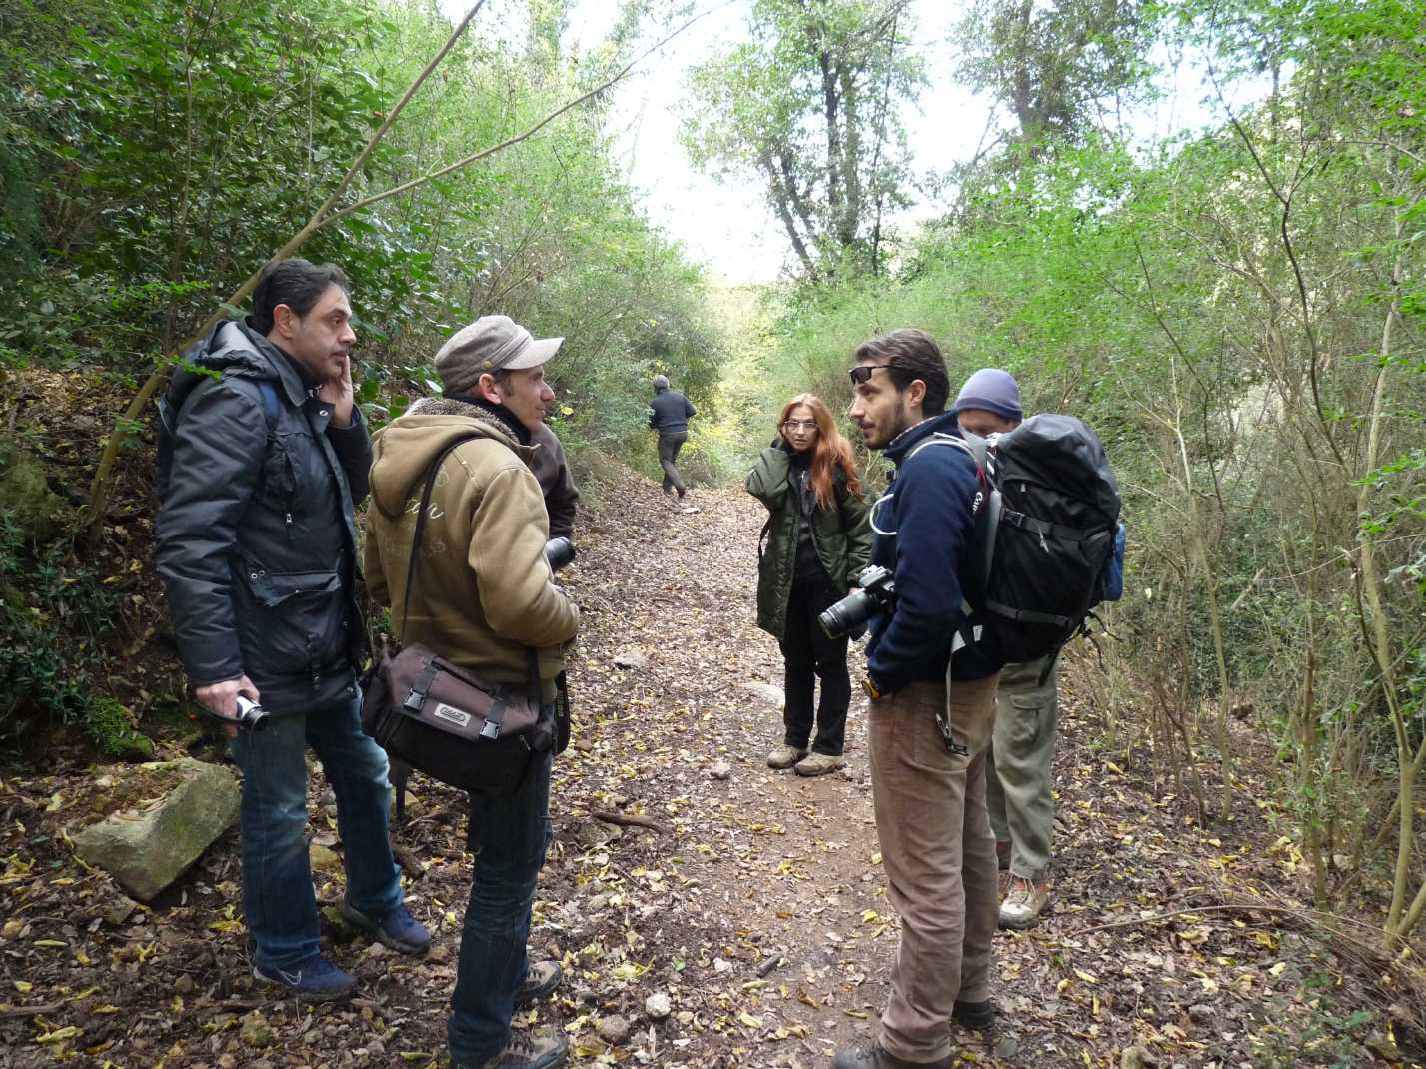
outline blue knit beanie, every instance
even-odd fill
[[[1006,419],[1018,422],[1023,421],[1018,385],[1010,374],[1002,370],[991,368],[983,368],[972,374],[961,389],[951,410],[952,415],[970,409],[989,411]]]

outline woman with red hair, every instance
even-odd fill
[[[771,513],[759,546],[758,625],[778,639],[784,658],[784,741],[766,759],[772,769],[792,768],[802,776],[822,775],[843,766],[845,722],[851,694],[846,637],[830,639],[818,625],[817,616],[846,593],[869,558],[872,537],[850,445],[837,430],[829,407],[813,394],[801,394],[786,404],[778,421],[778,438],[761,455],[746,481],[746,488]],[[814,680],[821,681],[814,736]]]

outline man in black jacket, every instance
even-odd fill
[[[345,916],[352,924],[400,952],[423,954],[431,937],[406,909],[388,839],[389,782],[386,754],[362,731],[356,670],[363,648],[361,615],[355,598],[356,552],[354,504],[366,496],[372,446],[353,393],[350,352],[355,340],[347,280],[339,268],[295,259],[270,263],[261,274],[247,322],[225,322],[185,357],[196,369],[178,372],[162,404],[156,563],[166,587],[179,651],[198,702],[228,725],[234,758],[243,771],[242,828],[244,902],[255,975],[312,1002],[345,996],[356,980],[323,957],[306,837],[307,744],[315,748],[336,796],[346,867]],[[272,715],[255,727],[237,728],[238,696],[260,703]]]
[[[573,530],[576,517],[576,509],[580,496],[574,481],[562,443],[553,430],[542,421],[531,431],[532,441],[537,447],[532,469],[543,493],[549,520],[549,534],[551,539],[561,537],[573,539]]]
[[[683,393],[672,389],[667,377],[661,374],[652,381],[656,392],[649,406],[649,426],[659,434],[659,459],[664,472],[663,490],[666,495],[676,490],[680,501],[686,496],[687,488],[676,466],[677,457],[688,438],[688,420],[696,415],[696,410]]]

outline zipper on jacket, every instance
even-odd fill
[[[290,511],[285,513],[285,528],[289,542],[291,542],[293,535],[293,529],[294,523],[292,515]]]

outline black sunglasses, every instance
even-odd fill
[[[848,370],[848,375],[853,387],[868,382],[873,372],[877,370],[889,369],[889,365],[859,365]]]

